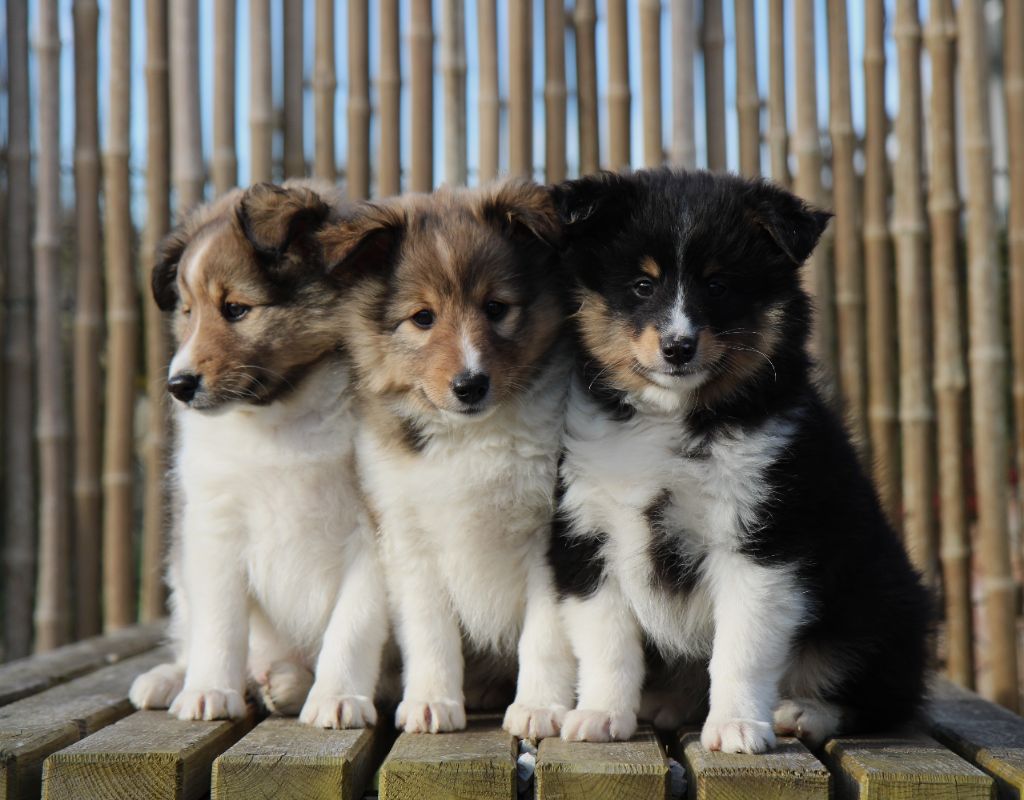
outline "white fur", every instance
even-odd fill
[[[375,721],[372,702],[388,628],[386,604],[371,527],[365,514],[352,467],[355,420],[350,403],[347,369],[330,360],[311,373],[290,396],[265,407],[235,404],[213,415],[178,407],[179,438],[174,467],[183,503],[180,531],[173,545],[169,567],[172,590],[172,635],[178,644],[178,671],[165,664],[138,678],[132,689],[132,699],[138,707],[164,706],[172,685],[184,669],[184,684],[170,711],[183,719],[234,717],[243,714],[247,674],[273,694],[276,683],[281,703],[295,704],[303,686],[300,669],[314,670],[316,677],[301,714],[303,721],[325,727],[361,726]]]

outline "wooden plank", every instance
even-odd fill
[[[0,707],[65,682],[104,666],[149,650],[157,646],[163,638],[165,626],[163,622],[126,628],[103,636],[90,638],[40,655],[17,660],[0,667]]]
[[[44,796],[47,800],[75,800],[79,798],[122,798],[126,800],[190,800],[206,795],[210,787],[210,773],[212,762],[253,727],[256,716],[251,708],[247,718],[232,721],[188,722],[177,720],[163,711],[140,711],[47,758],[43,768]]]
[[[594,743],[566,742],[556,738],[542,740],[540,744],[535,775],[538,800],[599,800],[626,797],[639,799],[648,798],[662,800],[667,796],[669,773],[666,756],[652,729],[643,725],[630,741],[624,742]]]
[[[430,800],[434,798],[450,798],[454,800],[513,800],[516,796],[516,739],[500,728],[500,719],[492,717],[470,719],[466,731],[441,734],[401,734],[381,767],[379,788],[381,800]]]
[[[780,738],[776,747],[770,753],[756,755],[709,752],[700,743],[700,733],[688,733],[681,736],[680,746],[691,786],[690,797],[703,800],[829,800],[831,778],[827,769],[799,740],[792,738]]]
[[[1024,719],[1001,707],[986,701],[974,693],[941,678],[933,688],[931,701],[926,710],[926,716],[932,735],[942,743],[995,778],[999,789],[999,797],[1024,798]]]
[[[384,728],[355,730],[323,730],[300,724],[296,718],[273,717],[262,722],[214,762],[212,780],[212,797],[216,800],[239,799],[266,796],[281,800],[312,800],[341,798],[345,800],[360,798],[392,737],[387,722]]]
[[[994,797],[994,784],[991,778],[934,740],[922,734],[899,735],[833,739],[826,743],[823,757],[833,774],[836,799],[857,798],[861,800],[887,800],[891,798],[902,800],[989,800]]]
[[[161,649],[122,662],[0,708],[0,800],[39,797],[43,760],[52,753],[128,715],[132,710],[127,691],[136,675],[170,658],[169,650]]]

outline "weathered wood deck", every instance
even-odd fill
[[[73,645],[50,654],[0,667],[0,800],[11,798],[173,798],[324,798],[406,800],[516,798],[519,791],[542,800],[665,799],[680,791],[678,767],[674,784],[670,758],[685,767],[685,798],[729,799],[926,798],[967,800],[1024,797],[1024,720],[944,681],[938,682],[925,718],[915,730],[886,736],[836,739],[814,754],[797,741],[785,738],[771,755],[743,756],[706,752],[693,730],[662,738],[643,728],[630,743],[571,744],[545,739],[537,750],[535,777],[528,786],[516,777],[520,743],[500,729],[498,718],[475,717],[466,732],[434,736],[395,735],[391,730],[333,731],[310,729],[292,719],[260,717],[254,709],[247,718],[233,722],[179,722],[163,712],[134,712],[126,697],[133,676],[168,657],[159,645],[160,629],[148,626]]]

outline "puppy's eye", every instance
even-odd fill
[[[251,309],[251,307],[243,304],[235,303],[225,303],[222,310],[222,314],[227,321],[236,322],[244,318]]]
[[[648,298],[652,296],[654,292],[654,283],[649,279],[644,278],[637,281],[633,284],[633,292],[639,297],[644,298]]]
[[[497,322],[501,320],[509,313],[509,306],[501,302],[492,300],[487,302],[484,307],[485,313],[489,320]]]
[[[186,316],[190,316],[191,312],[191,308],[187,306],[182,306],[181,309],[182,314]]]
[[[427,329],[431,328],[435,320],[435,315],[430,309],[421,309],[412,315],[411,319],[415,325],[423,329]]]
[[[728,288],[726,284],[717,280],[713,280],[708,283],[707,288],[709,295],[716,298],[721,297],[727,292]]]

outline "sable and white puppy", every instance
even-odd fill
[[[172,469],[182,503],[168,568],[177,659],[137,678],[130,697],[138,708],[167,708],[180,719],[211,719],[244,715],[247,675],[258,682],[269,706],[320,727],[360,727],[375,723],[374,694],[389,622],[373,537],[354,474],[354,415],[348,365],[338,334],[340,284],[325,266],[315,234],[336,219],[341,204],[332,192],[298,183],[279,187],[263,183],[231,194],[193,213],[163,244],[163,255],[152,276],[153,295],[161,309],[173,312],[178,347],[169,368],[168,390],[174,396],[178,438]]]
[[[568,404],[560,505],[550,554],[580,671],[578,707],[566,716],[562,737],[579,740],[625,739],[634,732],[644,678],[644,640],[668,659],[710,658],[710,710],[701,740],[708,749],[756,753],[773,746],[776,733],[795,734],[815,744],[837,731],[886,728],[909,718],[923,695],[930,601],[886,517],[840,422],[813,384],[807,346],[812,304],[801,286],[800,270],[830,217],[770,183],[729,176],[661,170],[623,176],[604,174],[564,184],[554,192],[565,224],[565,258],[578,284],[578,362]]]
[[[546,559],[569,363],[562,339],[564,300],[556,247],[560,224],[547,190],[526,182],[508,182],[477,190],[442,188],[432,195],[409,196],[361,206],[343,225],[328,228],[322,238],[334,270],[354,284],[343,300],[347,346],[354,360],[365,423],[358,436],[357,455],[363,484],[378,521],[383,564],[404,664],[404,696],[396,715],[397,726],[411,732],[448,731],[465,727],[463,641],[468,654],[493,655],[491,668],[512,674],[519,641],[518,693],[506,723],[516,733],[550,735],[573,699],[572,655],[559,629],[556,603]],[[479,680],[497,676],[466,674],[467,691]]]

